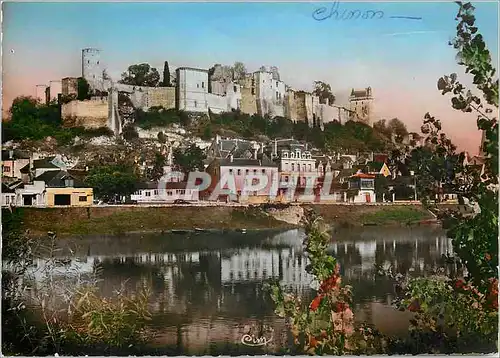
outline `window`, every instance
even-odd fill
[[[262,174],[265,174],[266,170],[265,172],[265,169],[262,169]]]
[[[87,200],[87,196],[79,196],[79,202],[86,202]]]
[[[194,103],[194,107],[197,107],[197,102],[195,99]]]
[[[236,84],[233,88],[234,92],[237,92],[237,87]]]
[[[167,196],[172,196],[172,191],[170,190],[168,191],[167,192]]]
[[[4,166],[3,169],[3,171],[7,173],[10,172],[10,168],[11,170],[10,166]]]
[[[146,191],[145,194],[146,197],[150,197],[151,196],[151,192],[150,191]]]
[[[74,180],[72,179],[65,179],[65,186],[68,187],[73,187],[74,183]]]
[[[233,169],[229,169],[229,173],[232,174],[233,174]]]
[[[309,165],[309,171],[311,171],[312,170],[311,165],[310,163]]]
[[[204,82],[202,82],[202,88],[206,88],[204,86]]]
[[[97,65],[99,65],[99,61],[97,61]]]
[[[10,204],[10,196],[6,196],[6,204]]]
[[[158,195],[158,190],[156,190],[158,189],[154,190],[154,195]]]
[[[238,169],[237,171],[237,175],[241,175],[241,169]]]
[[[255,174],[257,174],[257,169],[254,169],[253,172]]]
[[[181,195],[184,195],[185,194],[185,190],[183,189],[179,190],[176,192]]]
[[[197,88],[199,88],[199,84],[197,82]]]
[[[89,65],[90,61],[90,60],[88,60],[87,62]]]
[[[252,95],[255,95],[255,88],[252,87],[251,92]]]
[[[249,169],[246,169],[245,172],[247,174],[249,174]]]
[[[280,99],[279,98],[279,94],[276,90],[276,100]]]
[[[303,167],[303,171],[306,171],[306,164],[303,164],[302,169]]]
[[[285,176],[285,182],[289,182],[289,176]]]
[[[295,166],[293,162],[291,165],[291,170],[294,171],[295,170]]]

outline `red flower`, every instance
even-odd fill
[[[312,347],[316,347],[318,344],[318,342],[315,337],[311,336],[310,335],[309,342],[309,346]]]
[[[312,311],[316,311],[318,308],[324,296],[325,295],[318,295],[318,296],[314,298],[310,305],[310,310]]]
[[[337,302],[335,306],[335,312],[342,312],[344,311],[349,307],[347,303],[343,302]]]
[[[458,279],[460,280],[457,280],[455,284],[455,288],[460,289],[464,287],[465,283],[466,282],[462,279]]]
[[[409,305],[408,310],[412,312],[418,312],[420,309],[420,305],[418,301],[416,300],[415,300]]]

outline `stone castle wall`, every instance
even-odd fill
[[[106,127],[108,126],[109,106],[107,97],[102,99],[95,99],[82,101],[75,100],[65,104],[62,104],[61,109],[63,122],[63,126],[68,127],[83,127],[88,129]]]

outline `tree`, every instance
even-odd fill
[[[402,143],[404,137],[408,135],[408,132],[406,126],[402,121],[397,118],[392,118],[387,125],[387,129],[389,133],[394,134],[397,143]]]
[[[90,86],[86,79],[80,76],[77,80],[77,100],[82,101],[90,99],[91,95]]]
[[[156,68],[151,68],[149,64],[143,63],[129,66],[127,72],[122,73],[122,78],[119,83],[131,85],[136,86],[144,86],[155,87],[159,84],[160,76]]]
[[[483,148],[486,155],[484,168],[467,167],[463,163],[464,153],[456,154],[456,148],[441,130],[441,122],[429,114],[425,115],[422,131],[426,137],[424,146],[415,149],[412,153],[411,162],[418,165],[420,180],[427,180],[431,186],[434,181],[444,181],[449,188],[474,205],[474,214],[466,216],[454,211],[445,213],[440,217],[446,221],[449,229],[447,235],[452,238],[453,248],[457,257],[447,258],[454,264],[458,263],[466,267],[465,277],[447,277],[443,279],[424,278],[410,280],[404,292],[405,299],[401,300],[401,307],[413,308],[417,314],[412,324],[413,333],[426,332],[430,328],[435,332],[433,340],[466,347],[475,344],[495,348],[498,338],[498,245],[498,119],[492,115],[498,112],[498,79],[493,68],[489,51],[475,24],[474,7],[469,3],[457,2],[459,9],[457,16],[457,35],[450,43],[457,51],[457,62],[465,67],[465,72],[473,75],[475,89],[469,89],[459,82],[455,73],[440,78],[436,85],[443,94],[452,93],[451,104],[454,109],[469,113],[476,112],[478,129],[485,132],[486,141]],[[472,93],[479,90],[483,98]]]
[[[122,165],[102,165],[91,169],[88,176],[85,179],[85,183],[94,189],[94,193],[97,197],[102,199],[107,202],[122,196],[129,196],[134,192],[138,178],[132,168]]]
[[[166,143],[167,139],[167,138],[164,132],[162,131],[159,132],[157,137],[159,142],[163,144]]]
[[[171,86],[170,77],[170,73],[168,61],[165,61],[164,64],[163,79],[162,86],[165,87],[169,87]]]
[[[123,128],[122,133],[122,138],[130,142],[140,137],[135,127],[131,125],[127,125]]]
[[[244,79],[245,76],[247,71],[244,64],[241,62],[235,62],[235,63],[233,67],[234,80],[238,81],[239,80]]]
[[[166,165],[166,157],[160,153],[156,152],[158,153],[155,153],[155,158],[153,166],[151,173],[151,179],[155,181],[159,180],[164,174],[164,168]]]
[[[203,132],[202,139],[206,140],[210,140],[212,137],[213,136],[211,124],[209,123],[208,123]]]
[[[206,156],[202,150],[194,144],[193,144],[185,150],[183,150],[178,148],[174,150],[173,157],[173,161],[177,168],[184,173],[187,173],[195,171],[204,169],[203,160],[206,159]]]
[[[335,101],[335,97],[332,92],[331,90],[331,86],[328,84],[324,82],[320,81],[315,81],[314,84],[313,94],[319,97],[320,101],[320,103],[326,103],[328,99],[328,101],[330,105],[334,103]]]

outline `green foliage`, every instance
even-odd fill
[[[85,183],[94,189],[94,195],[98,198],[109,201],[121,196],[128,196],[134,192],[136,184],[139,178],[137,176],[133,171],[133,169],[124,165],[118,165],[105,165],[93,167],[90,171],[89,175],[85,178]]]
[[[324,82],[320,81],[315,81],[313,85],[314,86],[313,93],[314,95],[319,97],[320,103],[324,103],[328,100],[329,104],[332,105],[335,101],[335,97],[332,92],[331,87],[330,85]]]
[[[136,296],[126,296],[123,289],[112,298],[104,298],[97,294],[96,281],[79,277],[77,286],[70,285],[61,289],[61,281],[53,281],[53,269],[57,267],[55,255],[55,234],[50,234],[51,245],[45,246],[40,239],[27,236],[22,230],[23,212],[17,209],[13,211],[2,209],[3,232],[2,239],[2,353],[9,355],[21,355],[25,356],[62,354],[67,355],[104,354],[133,354],[139,352],[150,337],[146,329],[146,324],[151,318],[148,307],[149,290],[147,286],[139,288]],[[47,252],[42,258],[47,261],[47,267],[38,272],[42,277],[35,280],[26,269],[37,259],[42,259],[35,252],[40,253]],[[56,291],[62,291],[69,297],[67,306],[57,310],[49,304],[55,299]],[[80,274],[72,270],[71,275]],[[36,281],[36,286],[31,285]]]
[[[85,78],[81,77],[80,76],[77,80],[77,99],[80,101],[87,100],[91,98],[90,86]]]
[[[181,111],[178,111],[174,109],[170,109],[166,110],[162,107],[152,107],[146,112],[140,109],[136,109],[136,114],[135,125],[141,128],[146,129],[150,129],[154,127],[166,127],[173,124],[177,124],[185,126],[189,124],[189,118],[187,114]]]
[[[151,171],[150,178],[151,180],[158,181],[164,174],[164,167],[167,164],[166,157],[160,153],[156,152],[158,153],[155,153],[155,157],[153,167]]]
[[[123,128],[122,133],[122,138],[130,142],[140,137],[135,127],[131,125],[127,125]]]
[[[203,160],[207,158],[203,150],[198,147],[193,143],[191,146],[184,150],[178,148],[174,150],[173,156],[173,160],[178,169],[184,173],[192,172],[197,170],[201,171],[204,169]]]
[[[485,103],[457,80],[457,74],[441,77],[437,85],[442,94],[452,93],[451,105],[454,109],[466,112],[477,112],[478,129],[484,131],[486,140],[482,149],[486,155],[483,169],[463,165],[464,154],[455,152],[456,148],[441,130],[441,122],[427,113],[422,128],[423,134],[427,136],[423,147],[417,148],[411,153],[411,163],[418,176],[419,190],[424,200],[432,198],[438,189],[448,188],[475,205],[475,213],[467,218],[459,213],[448,214],[446,218],[450,226],[448,234],[453,240],[453,247],[459,262],[467,268],[466,280],[444,277],[409,280],[402,306],[418,313],[413,323],[415,336],[426,338],[429,353],[470,352],[486,346],[490,351],[494,350],[498,337],[498,131],[497,119],[490,114],[498,111],[498,79],[494,79],[495,71],[491,63],[491,57],[482,37],[475,26],[474,7],[469,3],[458,2],[459,8],[457,16],[458,23],[456,38],[450,43],[457,51],[458,63],[466,67],[466,73],[473,74],[473,83],[484,99]]]
[[[498,300],[498,295],[494,288],[487,294],[480,293],[475,287],[468,285],[461,279],[434,278],[420,278],[411,280],[406,288],[406,296],[399,304],[400,309],[407,309],[417,314],[411,322],[411,331],[421,336],[431,333],[438,339],[424,347],[425,351],[417,353],[439,353],[476,352],[480,350],[495,350],[495,343],[498,337],[498,318],[497,305],[492,305],[492,300]]]
[[[100,136],[112,136],[113,132],[106,127],[94,129],[86,129],[82,127],[66,128],[62,126],[60,107],[57,103],[43,104],[37,103],[36,99],[29,97],[18,97],[14,100],[10,110],[11,118],[9,121],[3,122],[2,128],[3,134],[3,141],[16,140],[42,140],[50,136],[55,138],[59,145],[66,145],[71,144],[75,137],[90,138]]]
[[[152,68],[148,63],[143,63],[129,66],[127,71],[122,74],[122,79],[118,82],[125,84],[136,86],[144,86],[155,87],[159,84],[160,76],[156,68]]]
[[[284,292],[278,283],[270,284],[270,294],[276,305],[276,314],[287,319],[288,326],[293,337],[297,353],[337,355],[346,354],[367,354],[384,351],[384,342],[377,337],[372,330],[365,327],[354,330],[354,316],[349,306],[351,299],[351,287],[342,285],[337,262],[327,251],[331,238],[323,221],[314,211],[310,210],[305,212],[304,227],[307,236],[304,240],[305,249],[308,255],[309,264],[306,268],[309,273],[313,275],[317,284],[317,294],[310,304],[304,305],[301,298]]]
[[[162,86],[165,87],[169,87],[171,86],[170,77],[170,72],[169,65],[167,61],[165,61],[164,64],[163,79]]]

